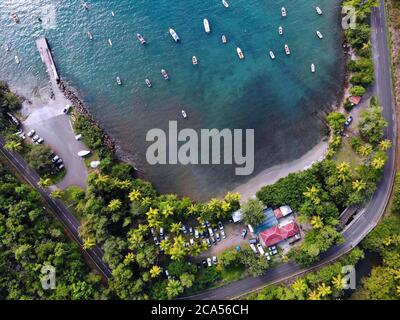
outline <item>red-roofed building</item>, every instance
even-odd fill
[[[350,95],[349,100],[352,104],[353,105],[358,105],[360,102],[362,98],[363,97],[357,96],[351,96]]]
[[[277,244],[285,240],[294,236],[300,232],[298,225],[293,221],[283,226],[282,225],[278,225],[261,232],[259,236],[264,245],[265,246],[269,247]]]

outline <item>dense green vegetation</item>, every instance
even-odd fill
[[[9,119],[6,113],[10,113],[20,110],[21,106],[20,102],[17,96],[9,91],[7,85],[0,81],[0,131],[5,133],[12,132],[16,127]]]
[[[42,207],[38,193],[28,186],[20,183],[1,165],[0,166],[0,291],[0,299],[97,299],[107,296],[100,282],[100,277],[90,272],[83,259],[77,245],[66,239],[60,226],[55,223],[48,213]],[[42,276],[41,267],[50,265],[56,268],[56,288],[52,290],[43,290],[41,283]]]

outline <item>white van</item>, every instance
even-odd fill
[[[261,255],[265,255],[265,252],[261,244],[259,242],[257,245],[258,251],[259,251]]]
[[[253,253],[258,253],[258,252],[255,245],[254,244],[250,244],[250,248],[255,252]]]
[[[214,237],[214,233],[211,227],[208,228],[208,230],[211,238],[213,235]]]

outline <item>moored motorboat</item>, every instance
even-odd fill
[[[282,17],[286,17],[287,15],[286,8],[284,7],[281,8],[281,13]]]
[[[111,39],[108,39],[108,42],[111,47],[113,45]]]
[[[316,33],[319,39],[323,39],[323,36],[321,32],[317,30]]]
[[[20,62],[20,60],[18,56],[16,54],[15,59],[15,61],[18,65]]]
[[[84,10],[88,10],[89,8],[89,6],[86,2],[82,4],[82,6]]]
[[[269,51],[269,54],[271,59],[275,59],[275,55],[274,55],[273,51]]]
[[[241,49],[242,48],[240,48],[238,46],[236,50],[238,55],[241,60],[244,59],[244,55]]]
[[[320,7],[316,6],[315,8],[317,13],[320,15],[324,14],[323,13]]]
[[[193,56],[192,59],[192,63],[193,65],[197,65],[198,63],[197,57],[195,56]]]
[[[120,77],[118,75],[116,78],[116,81],[118,85],[122,85],[122,81]]]
[[[185,119],[189,118],[188,117],[188,116],[185,110],[181,110],[182,117]]]
[[[5,51],[7,51],[7,53],[10,49],[8,45],[9,44],[5,44]]]
[[[284,46],[285,53],[288,55],[292,54],[291,53],[289,46],[286,44]]]
[[[211,31],[210,25],[208,20],[206,19],[204,19],[203,22],[204,28],[206,33],[210,33]]]
[[[314,73],[315,73],[316,69],[315,64],[311,64],[311,72]]]
[[[226,44],[227,42],[227,38],[224,34],[221,36],[221,40],[223,44]]]
[[[20,21],[20,20],[17,14],[16,13],[12,13],[14,14],[11,14],[11,18],[15,23],[19,23]]]
[[[173,38],[175,42],[179,42],[180,40],[179,36],[178,35],[175,31],[174,29],[170,28],[169,27],[169,32],[172,37]]]
[[[225,8],[228,8],[229,6],[228,2],[226,0],[222,0],[222,3]]]
[[[283,27],[281,26],[279,26],[278,31],[279,35],[283,35],[284,31],[283,32]]]
[[[165,69],[161,69],[161,73],[163,77],[165,80],[169,80],[169,77]]]
[[[152,85],[151,81],[147,78],[145,80],[146,85],[150,88],[152,87]]]
[[[113,11],[111,11],[111,15],[114,17],[115,16],[115,12]]]
[[[93,40],[93,34],[92,33],[88,31],[87,34],[88,38],[91,40]]]
[[[137,33],[137,38],[139,42],[143,45],[146,44],[146,40],[144,38],[141,34]]]

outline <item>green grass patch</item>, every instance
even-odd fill
[[[362,164],[362,160],[354,150],[351,145],[350,142],[351,137],[347,138],[347,137],[343,139],[342,144],[340,148],[337,152],[334,157],[334,160],[340,163],[344,161],[350,163],[351,167],[354,168]]]

